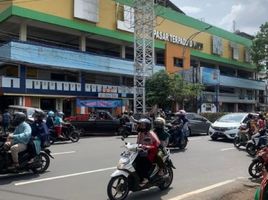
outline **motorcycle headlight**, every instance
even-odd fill
[[[121,158],[118,163],[117,168],[120,169],[121,169],[130,162],[129,158]]]

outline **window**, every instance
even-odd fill
[[[183,59],[174,57],[174,66],[183,68]]]

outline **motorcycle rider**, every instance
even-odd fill
[[[166,125],[165,119],[161,117],[157,117],[154,122],[154,130],[153,130],[157,135],[160,141],[160,143],[159,150],[157,155],[156,160],[157,163],[160,168],[158,175],[160,176],[164,175],[164,170],[163,170],[165,166],[163,159],[163,158],[167,153],[166,149],[165,148],[168,144],[169,137],[170,137],[169,133],[165,130],[165,123]]]
[[[13,161],[13,163],[11,167],[8,169],[14,169],[19,167],[18,153],[23,151],[27,149],[27,144],[29,143],[31,136],[31,131],[32,131],[30,126],[26,121],[25,123],[26,117],[27,116],[23,113],[21,112],[17,112],[14,114],[14,118],[12,122],[13,126],[15,126],[16,127],[14,133],[9,135],[5,144],[6,147],[10,149]]]
[[[266,133],[266,122],[264,117],[263,114],[259,114],[258,116],[257,125],[257,129],[254,135],[252,135],[252,139],[253,138],[259,137],[258,147],[265,146],[267,143],[266,139],[263,137]]]
[[[173,124],[177,130],[175,134],[172,136],[172,140],[175,145],[181,137],[188,134],[189,133],[189,129],[188,126],[189,121],[186,117],[186,111],[184,110],[179,110],[176,114],[175,112],[176,119],[175,119],[171,122],[172,126]]]
[[[158,149],[160,142],[156,134],[152,131],[151,130],[151,122],[149,119],[143,118],[138,121],[138,125],[137,130],[138,131],[137,144],[144,150],[140,152],[136,159],[136,170],[139,176],[140,176],[141,182],[140,186],[143,186],[148,183],[149,176],[149,172],[152,166],[153,161],[154,162],[157,155]]]
[[[52,129],[54,126],[54,112],[53,111],[49,111],[48,114],[48,116],[46,120],[46,124],[48,128],[48,129]]]
[[[58,112],[57,112],[54,123],[55,132],[58,138],[63,138],[62,133],[62,125],[64,124],[63,119],[64,113],[60,111]]]
[[[32,158],[33,158],[40,153],[42,147],[46,139],[44,137],[48,136],[48,128],[45,122],[43,121],[45,117],[46,116],[44,112],[40,110],[35,110],[35,112],[33,115],[34,119],[35,119],[34,123],[31,124],[32,132],[32,140],[31,151],[30,151]],[[32,159],[27,163],[32,163],[33,161],[33,159]]]
[[[129,114],[129,121],[131,124],[132,132],[135,132],[137,128],[137,126],[138,120],[135,119],[133,115],[133,111],[130,111]]]

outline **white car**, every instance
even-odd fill
[[[219,138],[235,139],[234,138],[239,130],[240,125],[243,123],[247,123],[249,113],[230,113],[232,114],[227,114],[223,116],[217,120],[212,124],[211,125],[209,129],[209,134],[212,140],[216,140]],[[252,114],[255,115],[257,114]]]

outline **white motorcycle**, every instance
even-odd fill
[[[163,156],[163,160],[165,164],[164,172],[164,176],[159,176],[158,173],[160,169],[156,163],[154,163],[149,173],[150,175],[149,182],[141,187],[140,184],[140,179],[135,169],[135,160],[138,154],[141,149],[138,144],[135,144],[126,142],[125,145],[126,150],[123,152],[117,166],[117,170],[113,173],[107,187],[107,193],[110,200],[123,200],[127,197],[129,192],[131,191],[135,192],[150,188],[155,186],[160,188],[162,190],[168,189],[173,180],[173,169],[175,169],[170,158],[169,159],[170,153],[169,151]]]

